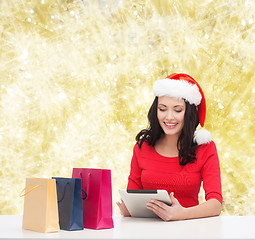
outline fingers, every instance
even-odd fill
[[[121,214],[125,217],[130,217],[131,216],[127,208],[126,207],[126,206],[123,201],[122,199],[121,202],[116,202],[116,203],[120,210]]]
[[[121,202],[117,201],[116,203],[118,206],[119,207],[125,206],[125,205],[122,199],[121,198]]]
[[[154,199],[151,200],[151,201],[146,204],[148,209],[152,211],[162,219],[162,220],[167,221],[167,214],[166,216],[167,209],[169,206],[162,202]]]
[[[120,202],[116,202],[116,203],[119,208],[120,210],[121,208],[121,203]]]
[[[167,206],[166,204],[160,201],[154,199],[150,199],[152,200],[148,203],[147,202],[147,206],[151,206],[149,207],[157,209],[159,208],[163,210],[165,210]]]
[[[170,194],[170,198],[172,202],[172,204],[176,204],[180,205],[178,200],[174,197],[174,193],[172,191]]]
[[[145,205],[147,205],[147,209],[148,209],[152,211],[163,220],[165,221],[167,220],[166,215],[166,211],[165,206],[168,206],[162,202],[155,200],[151,200],[151,202],[149,202]]]

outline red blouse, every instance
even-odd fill
[[[195,163],[189,163],[184,166],[180,166],[178,157],[166,157],[161,155],[151,146],[144,142],[140,150],[137,144],[134,147],[130,173],[128,180],[128,184],[127,189],[164,189],[168,191],[168,193],[173,192],[175,196],[183,207],[191,207],[199,204],[198,197],[202,181],[205,192],[205,199],[208,200],[213,198],[219,200],[222,204],[222,193],[219,160],[215,144],[213,141],[208,144],[198,145],[196,159]]]

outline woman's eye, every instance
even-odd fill
[[[182,110],[174,110],[178,113],[182,112]]]
[[[166,110],[161,108],[159,110],[163,112],[164,111]]]

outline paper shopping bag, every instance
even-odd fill
[[[77,178],[81,178],[82,184],[82,188],[87,192],[87,198],[83,202],[83,218],[84,228],[97,229],[101,229],[112,228],[114,227],[113,223],[112,214],[112,197],[111,174],[111,170],[105,169],[78,168],[74,168],[73,171],[72,177]]]
[[[26,186],[22,193],[25,193],[19,196],[24,196],[23,222],[23,228],[26,229],[35,231],[40,232],[56,232],[60,230],[59,225],[58,207],[57,200],[56,183],[55,179],[35,178],[26,178]]]
[[[60,229],[65,230],[83,230],[83,201],[82,194],[81,179],[79,178],[61,178],[53,177],[53,179],[56,179],[57,195],[58,202],[59,218]]]

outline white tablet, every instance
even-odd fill
[[[170,205],[172,204],[170,197],[167,191],[165,190],[140,190],[120,189],[119,192],[121,196],[121,197],[125,204],[128,210],[132,217],[158,217],[154,212],[148,209],[147,210],[146,203],[148,202],[152,199],[156,199]]]

